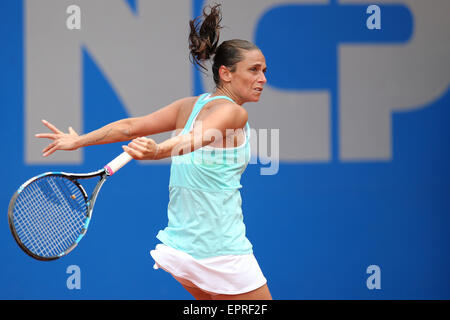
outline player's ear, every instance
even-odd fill
[[[223,64],[219,69],[219,75],[221,80],[225,82],[230,82],[232,77],[231,71],[225,66]]]

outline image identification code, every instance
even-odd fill
[[[264,315],[268,310],[268,305],[262,304],[263,305],[253,304],[230,304],[226,306],[197,306],[193,304],[188,305],[183,308],[183,315],[208,315],[213,319],[217,314],[238,315]]]

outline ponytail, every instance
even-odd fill
[[[190,21],[190,26],[189,45],[191,61],[196,65],[200,66],[202,69],[207,70],[203,62],[210,59],[215,54],[219,40],[221,26],[220,25],[222,18],[220,9],[221,5],[219,4],[210,7],[210,12],[208,15],[206,6],[203,11],[203,15],[196,18]],[[201,23],[201,18],[203,18],[203,22]]]

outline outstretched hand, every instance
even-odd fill
[[[42,120],[43,124],[54,133],[40,133],[35,135],[35,137],[40,138],[45,138],[53,140],[46,148],[42,150],[43,156],[46,157],[53,153],[57,150],[75,150],[79,148],[77,144],[79,136],[72,127],[69,127],[69,133],[65,133],[61,131],[53,125],[46,120]]]
[[[158,152],[158,144],[152,139],[144,137],[140,137],[132,140],[127,146],[123,146],[123,150],[135,159],[138,160],[155,160]]]

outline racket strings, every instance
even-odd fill
[[[22,240],[27,247],[37,254],[46,256],[47,255],[46,251],[49,249],[55,249],[55,244],[51,243],[48,243],[47,248],[42,241],[43,239],[50,238],[49,230],[45,228],[45,224],[43,224],[42,219],[38,219],[38,215],[30,214],[27,216],[23,216],[17,215],[18,219],[20,216],[20,223],[25,226],[30,227],[23,231],[26,231],[21,237]],[[37,209],[40,210],[48,210],[45,205],[46,203],[39,193],[31,192],[40,202],[35,202],[35,204],[38,204]],[[22,202],[23,207],[18,207],[25,212],[31,212],[30,207],[28,202]],[[46,181],[42,181],[40,185],[41,190],[48,195],[49,193],[48,187],[46,187]],[[26,235],[34,235],[37,234],[41,234],[43,237],[34,237],[32,238]],[[52,224],[53,227],[52,221],[47,219],[46,222]],[[31,191],[33,189],[27,189],[27,191]],[[49,199],[49,195],[45,198]],[[34,242],[29,240],[35,240]],[[26,198],[22,198],[22,200]]]
[[[40,217],[35,214],[31,214],[32,210],[30,203],[21,201],[17,206],[16,216],[17,220],[15,225],[18,234],[25,246],[26,246],[32,251],[37,254],[45,256],[49,255],[50,250],[56,250],[56,244],[51,242],[44,243],[44,240],[51,238],[50,230],[45,226],[48,225],[56,231],[56,232],[61,233],[60,228],[55,228],[55,224],[53,223],[53,219],[50,219],[46,216]],[[39,193],[33,192],[29,193],[38,198],[34,199],[42,202],[34,202],[40,204],[34,206],[34,210],[48,211],[48,209]],[[17,214],[18,211],[28,212],[27,216]],[[41,184],[41,190],[45,190],[45,184]],[[30,235],[37,235],[39,233],[40,237],[30,237]],[[24,226],[23,233],[21,233],[20,226]],[[47,196],[48,201],[50,200]],[[32,190],[30,189],[26,191]]]
[[[52,217],[55,219],[50,219],[48,220],[52,228],[58,232],[59,238],[59,242],[52,243],[57,251],[62,252],[67,248],[73,243],[73,230],[80,230],[80,228],[83,224],[84,219],[80,220],[72,219],[66,219],[70,217],[66,214],[62,214]],[[70,203],[69,197],[74,193],[68,191],[67,185],[65,184],[63,179],[48,181],[51,186],[51,191],[55,192],[52,196],[57,199],[53,199],[58,207],[62,208],[63,212],[68,212],[72,209],[67,205]],[[78,232],[74,235],[78,237]],[[85,218],[82,215],[81,218]]]
[[[59,215],[52,217],[55,219],[48,219],[47,221],[50,225],[52,229],[58,232],[61,238],[59,243],[49,243],[49,248],[42,247],[43,251],[42,254],[47,254],[46,249],[56,250],[62,252],[64,251],[63,247],[67,247],[66,241],[68,238],[67,230],[63,230],[62,226],[64,226],[64,221],[60,221],[60,219],[58,219]],[[47,186],[44,182],[42,190],[45,191],[47,199],[49,198],[53,202],[60,207],[63,204],[57,199],[62,198],[63,200],[63,195],[59,192],[60,190],[54,185],[55,181],[48,181],[48,183],[52,185],[51,187]],[[44,233],[47,238],[50,237],[49,230],[44,227],[40,231]],[[47,206],[44,207],[48,213],[52,209]],[[43,222],[37,220],[37,224],[41,227]],[[51,193],[53,190],[57,193],[56,195]],[[47,204],[50,202],[42,202],[42,204]],[[58,182],[59,188],[61,188],[61,184]]]
[[[28,236],[27,240],[35,240],[34,243],[30,241],[29,246],[39,254],[44,256],[51,255],[52,252],[63,252],[65,247],[70,246],[71,242],[69,230],[74,228],[74,223],[70,220],[65,221],[60,218],[68,216],[64,214],[55,214],[50,216],[48,214],[43,216],[33,215],[29,215],[30,219],[30,225],[33,229],[28,231],[40,233],[43,235],[38,238],[35,237],[31,239]],[[67,192],[64,184],[62,184],[57,180],[51,180],[49,181],[42,181],[40,188],[41,192],[32,191],[33,196],[37,196],[39,206],[36,207],[42,212],[49,213],[56,210],[53,209],[57,207],[57,213],[61,213],[61,211],[67,212],[68,207],[66,201],[64,201],[64,196]],[[49,241],[45,242],[44,239],[54,238],[57,234],[56,241],[50,242]],[[29,213],[30,208],[25,207]],[[41,197],[43,193],[45,198]],[[55,235],[51,234],[52,230]],[[65,224],[68,228],[64,228]],[[49,193],[53,191],[55,193]]]
[[[22,244],[32,252],[43,257],[54,257],[66,251],[77,239],[85,223],[87,212],[87,208],[83,194],[76,184],[72,181],[66,178],[59,176],[47,176],[34,181],[25,188],[19,195],[16,200],[13,213],[16,232]]]
[[[70,240],[70,235],[69,231],[76,229],[83,224],[83,220],[62,220],[58,218],[64,218],[68,216],[64,215],[58,215],[55,220],[50,220],[53,222],[52,226],[59,231],[62,238],[61,245],[70,246],[73,242],[66,243],[67,240]],[[72,196],[75,190],[71,191],[68,189],[66,184],[61,180],[50,181],[52,184],[56,181],[58,185],[57,187],[54,185],[52,189],[57,191],[57,198],[63,200],[67,200],[67,196]],[[68,210],[67,203],[71,204],[71,201],[63,201],[64,209]],[[69,228],[63,229],[62,227],[66,225],[67,222]],[[71,208],[72,210],[74,206],[72,204]],[[64,193],[60,192],[64,190]],[[78,224],[74,223],[78,222]]]

